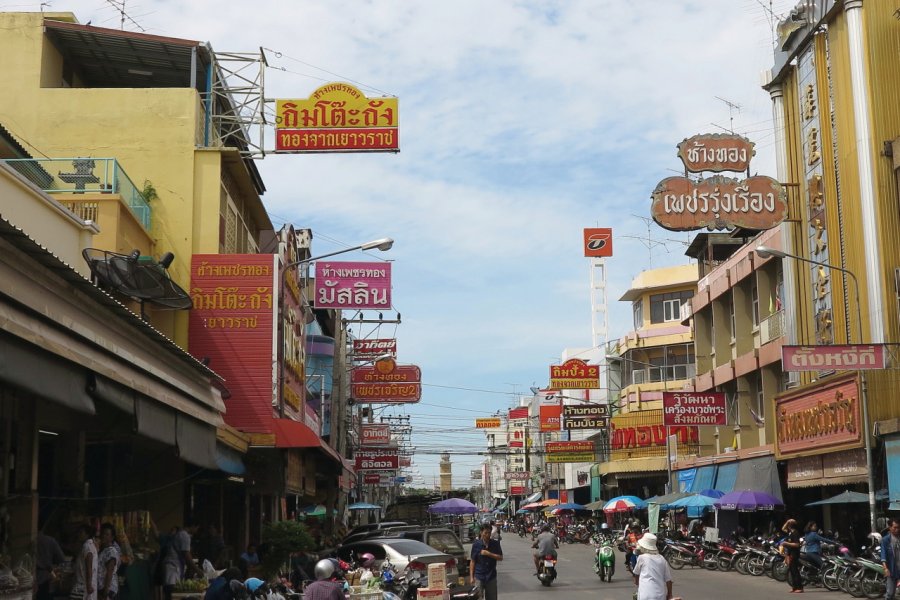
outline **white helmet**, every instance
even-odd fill
[[[330,579],[334,574],[336,569],[335,562],[329,559],[322,559],[315,564],[314,572],[316,579],[321,581],[323,580]]]

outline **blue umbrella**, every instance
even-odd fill
[[[703,508],[712,507],[716,504],[716,499],[701,494],[697,494],[668,503],[669,508],[683,508],[696,507]]]
[[[554,511],[561,510],[589,510],[585,506],[580,504],[574,503],[563,503],[552,507]]]
[[[379,510],[383,507],[376,505],[372,504],[363,502],[352,504],[348,506],[348,510]]]
[[[699,492],[700,495],[706,496],[712,498],[720,498],[726,493],[719,490],[713,489],[706,489]]]

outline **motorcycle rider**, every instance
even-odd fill
[[[342,583],[338,581],[340,574],[338,565],[336,559],[323,559],[317,562],[314,569],[316,580],[308,585],[304,591],[304,598],[312,600],[344,600],[345,596]]]
[[[534,575],[537,576],[540,572],[540,561],[547,556],[551,556],[556,560],[557,554],[556,550],[559,546],[557,538],[550,530],[550,526],[545,524],[541,528],[541,532],[537,537],[532,547],[536,549],[533,555],[534,559],[535,569]]]
[[[883,537],[880,544],[881,559],[886,581],[886,590],[885,599],[889,600],[893,598],[895,593],[897,584],[900,579],[900,547],[900,519],[891,516],[888,521],[889,526],[888,528],[889,534]]]
[[[823,561],[821,553],[821,545],[823,542],[830,543],[837,543],[819,534],[817,525],[815,521],[809,521],[806,527],[803,539],[803,547],[802,551],[806,559],[816,564],[818,568],[822,567]]]

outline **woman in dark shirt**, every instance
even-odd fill
[[[782,529],[787,535],[786,539],[781,543],[785,550],[786,560],[788,563],[788,574],[787,581],[791,588],[791,593],[803,593],[803,584],[800,572],[800,567],[799,560],[801,544],[801,532],[795,519],[788,519],[785,523]]]

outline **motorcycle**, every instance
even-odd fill
[[[601,536],[597,544],[595,544],[594,567],[595,573],[599,576],[602,581],[611,582],[615,567],[615,553],[612,539],[607,536]]]
[[[556,578],[557,577],[557,573],[556,569],[557,559],[551,555],[545,555],[541,561],[541,568],[537,575],[542,585],[549,587]]]

